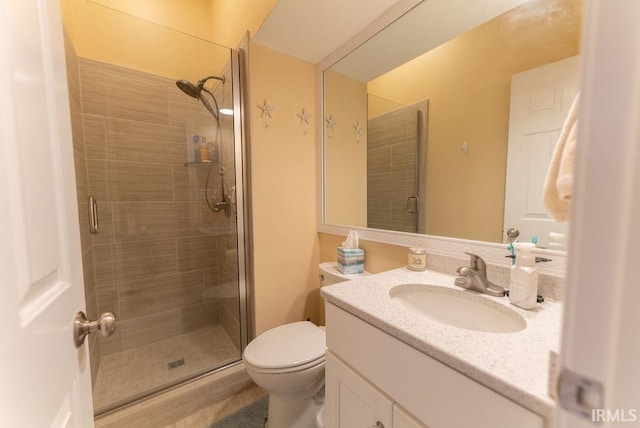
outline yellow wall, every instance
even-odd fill
[[[503,15],[463,35],[370,82],[368,86],[368,93],[407,105],[426,99],[430,102],[429,112],[427,164],[427,234],[438,235],[496,242],[501,242],[502,236],[509,112],[510,82],[512,74],[575,55],[579,52],[579,30],[582,13],[582,1],[566,0],[565,4],[576,13],[565,14],[566,8],[555,5],[550,14],[540,14],[540,1],[532,1],[519,8],[517,16]],[[466,140],[469,144],[468,155],[462,153],[461,146]]]
[[[297,115],[304,108],[312,117],[312,125],[316,115],[315,66],[252,43],[249,48],[250,58],[250,79],[251,149],[254,279],[256,334],[284,323],[308,319],[318,323],[319,278],[318,273],[318,242],[316,230],[316,148],[314,125],[310,126],[306,135]],[[258,108],[265,100],[274,107],[269,127],[265,123]]]
[[[331,114],[336,121],[335,131],[332,136],[325,123],[324,151],[326,172],[325,177],[325,216],[327,223],[341,225],[367,227],[367,146],[366,142],[367,100],[366,83],[353,79],[332,71],[324,72],[325,92],[324,118],[328,118]],[[357,138],[353,125],[360,120],[363,131],[361,137]]]
[[[249,5],[249,0],[243,0],[244,7],[234,0],[92,0],[62,0],[63,21],[79,56],[171,78],[196,81],[206,75],[220,73],[229,61],[228,47],[236,47],[246,32],[255,33],[274,5],[276,0],[268,0]]]
[[[375,242],[371,241],[361,240],[358,247],[365,250],[365,260],[364,267],[365,271],[372,273],[378,273],[402,267],[407,266],[408,256],[408,249],[405,247]],[[341,236],[323,233],[318,233],[320,246],[319,257],[320,263],[330,261],[336,261],[336,249],[345,240],[345,236]],[[324,313],[324,301],[322,298],[319,303],[319,311],[320,325],[324,325],[325,320]]]
[[[171,28],[209,40],[228,47],[236,47],[247,30],[253,36],[262,24],[275,4],[276,0],[144,0],[92,0],[108,7],[116,9]]]
[[[175,79],[184,79],[196,81],[206,75],[220,73],[229,61],[229,50],[213,43],[101,5],[87,0],[66,0],[62,10],[66,15],[65,22],[78,56]],[[201,16],[201,10],[187,8],[185,12],[176,15],[174,24],[178,27],[191,16]]]

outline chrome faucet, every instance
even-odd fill
[[[470,266],[463,266],[458,268],[457,273],[461,276],[455,279],[455,285],[467,289],[476,291],[498,297],[504,296],[506,291],[504,288],[492,283],[487,279],[486,268],[486,264],[482,258],[474,254],[466,252],[471,257],[470,262]]]

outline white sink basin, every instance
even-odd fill
[[[516,312],[505,306],[468,291],[460,291],[438,286],[422,284],[404,284],[393,287],[389,292],[392,299],[411,311],[441,323],[460,328],[478,331],[497,333],[510,333],[523,330],[526,326],[526,321]]]

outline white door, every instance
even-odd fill
[[[510,228],[517,228],[520,233],[518,241],[529,242],[534,234],[538,239],[538,246],[547,247],[549,239],[549,232],[567,233],[568,227],[566,223],[557,223],[549,215],[543,204],[542,189],[554,148],[570,107],[577,93],[579,85],[579,57],[571,57],[566,59],[529,70],[512,76],[506,186],[503,240],[507,242],[506,232]]]
[[[638,278],[640,223],[640,38],[640,1],[590,1],[585,3],[583,53],[584,57],[577,153],[567,273],[567,288],[562,337],[561,360],[564,375],[561,384],[565,394],[558,409],[557,426],[561,428],[618,427],[640,427],[640,287]],[[571,382],[571,373],[591,381],[582,385]]]
[[[72,339],[72,324],[75,313],[84,309],[84,297],[72,144],[62,27],[58,2],[54,0],[0,0],[0,196],[0,332],[0,425],[8,427],[89,427],[93,425],[88,351],[86,344],[77,350]]]

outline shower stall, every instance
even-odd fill
[[[87,311],[88,318],[95,319],[103,312],[114,311],[118,318],[116,332],[109,338],[89,337],[95,414],[99,415],[240,361],[247,338],[246,220],[240,85],[240,53],[197,37],[91,2],[85,2],[86,12],[100,19],[72,21],[73,32],[65,21],[65,36]]]
[[[367,124],[367,226],[372,228],[425,234],[427,205],[426,190],[426,168],[428,132],[428,100],[407,106],[369,94],[367,94],[367,105],[369,116]]]

